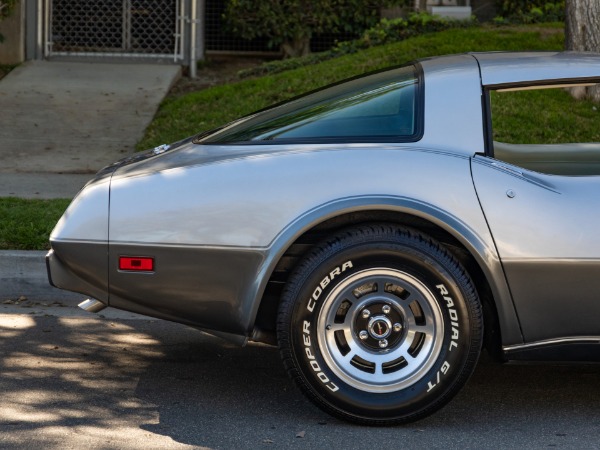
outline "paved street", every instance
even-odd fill
[[[108,308],[103,317],[77,310],[72,300],[48,303],[26,300],[8,302],[0,305],[0,448],[104,448],[204,448],[227,449],[276,448],[460,448],[600,448],[600,365],[498,365],[488,362],[481,363],[467,387],[449,406],[433,417],[412,425],[384,429],[353,426],[331,418],[305,401],[284,373],[276,349],[254,343],[242,349],[183,326],[124,313],[112,314]]]

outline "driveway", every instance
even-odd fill
[[[18,67],[0,81],[0,196],[12,196],[36,198],[72,197],[83,183],[102,167],[133,152],[145,129],[153,118],[160,103],[180,74],[180,66],[137,64],[119,64],[45,61],[29,61]]]

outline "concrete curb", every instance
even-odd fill
[[[69,298],[83,298],[82,294],[71,293],[52,287],[48,281],[45,259],[46,251],[27,251],[10,250],[6,251],[0,251],[0,300],[13,299],[17,299],[22,296],[32,299],[41,300],[55,300]]]
[[[150,317],[111,308],[104,310],[99,314],[95,314],[81,310],[76,306],[88,297],[84,294],[76,293],[62,290],[52,287],[48,282],[45,258],[47,251],[23,251],[9,250],[0,252],[0,316],[13,315],[68,317],[77,317],[91,319],[118,319],[151,321],[158,320]]]

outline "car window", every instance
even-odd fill
[[[417,112],[418,108],[419,76],[414,65],[377,73],[354,79],[334,85],[292,100],[283,104],[247,117],[233,123],[200,140],[201,143],[274,143],[295,141],[323,141],[338,142],[352,140],[361,141],[413,141],[418,139],[419,130]]]
[[[599,84],[587,83],[585,85],[520,87],[496,90],[490,92],[491,124],[493,141],[491,145],[494,158],[537,172],[559,175],[600,175],[600,105],[589,100],[575,100],[569,91],[574,89],[583,92],[593,86],[598,89]]]

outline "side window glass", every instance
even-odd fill
[[[295,99],[283,104],[237,121],[203,140],[204,143],[249,143],[303,141],[341,142],[350,139],[358,141],[406,141],[417,140],[419,136],[418,118],[419,86],[420,80],[416,69],[413,65],[377,73],[331,86]]]
[[[577,176],[590,175],[600,175],[600,104],[587,100],[575,100],[568,90],[573,89],[581,89],[590,85],[588,82],[585,86],[538,86],[523,88],[501,89],[490,92],[493,150],[494,158],[531,170],[548,174]]]

